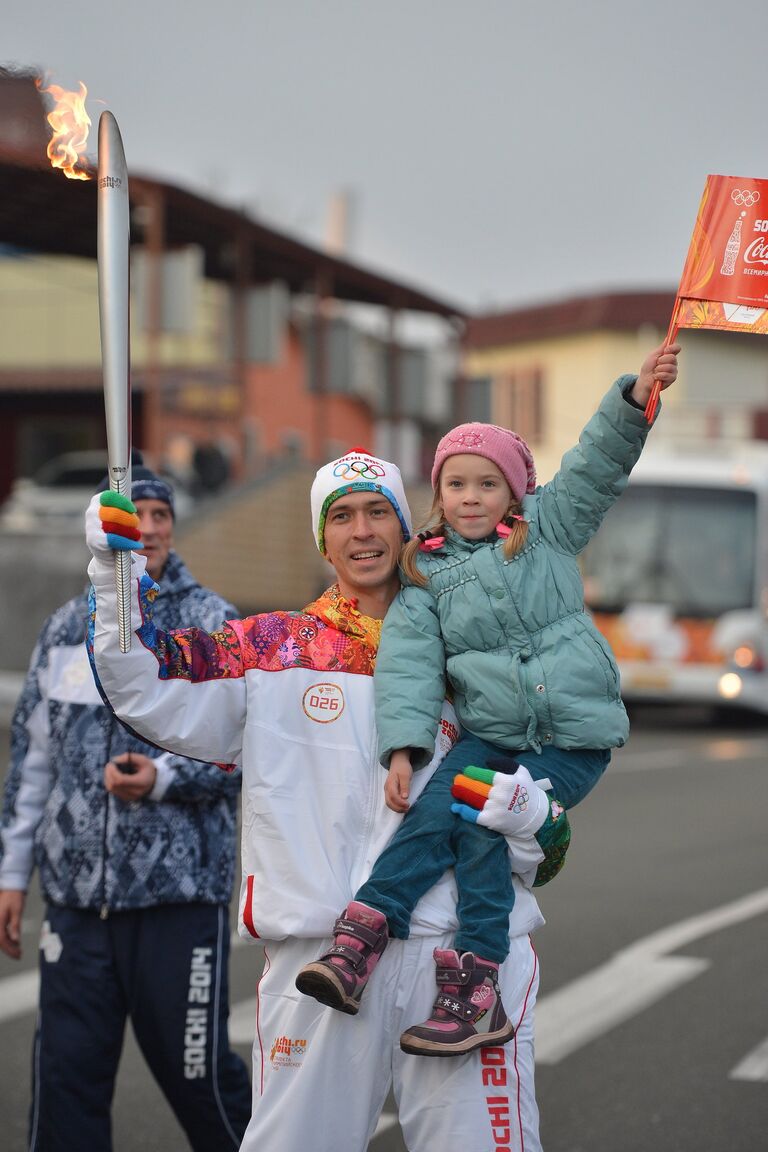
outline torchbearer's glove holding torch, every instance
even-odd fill
[[[570,841],[570,826],[565,809],[547,792],[551,786],[548,780],[535,781],[525,767],[508,757],[490,758],[487,767],[469,766],[456,776],[451,791],[457,801],[450,809],[462,819],[478,823],[505,836],[511,853],[514,869],[528,885],[540,886],[553,878],[562,868]]]
[[[141,550],[141,535],[136,508],[132,501],[125,496],[113,491],[109,490],[96,495],[92,498],[86,513],[86,542],[94,558],[101,558],[115,551]]]
[[[86,544],[93,558],[88,567],[88,573],[95,590],[99,592],[98,618],[102,627],[111,632],[113,626],[118,631],[117,601],[114,595],[114,558],[118,555],[129,555],[130,573],[128,584],[130,591],[130,634],[142,627],[142,611],[139,605],[138,590],[143,577],[149,588],[154,583],[145,574],[146,558],[138,553],[142,546],[138,517],[134,505],[127,497],[112,490],[97,493],[92,497],[85,515],[85,530]]]

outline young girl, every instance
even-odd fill
[[[407,583],[386,616],[375,674],[380,757],[388,771],[384,791],[388,807],[406,814],[400,828],[334,929],[334,944],[320,960],[303,968],[296,982],[301,991],[352,1015],[390,934],[407,939],[412,908],[447,868],[454,867],[458,892],[456,949],[435,951],[439,992],[429,1019],[403,1033],[400,1046],[407,1052],[443,1057],[509,1041],[515,1032],[499,996],[497,973],[508,952],[508,920],[515,896],[505,836],[457,816],[450,803],[454,777],[467,767],[512,754],[521,767],[508,783],[511,827],[542,839],[558,813],[533,781],[551,785],[558,802],[567,810],[588,795],[607,767],[611,749],[625,744],[629,728],[614,657],[585,610],[577,557],[623,490],[649,432],[644,410],[655,378],[667,387],[676,379],[678,344],[653,350],[638,375],[619,378],[550,482],[536,489],[533,459],[526,443],[512,431],[482,423],[460,425],[439,442],[432,472],[434,503],[428,527],[404,547],[401,564]],[[441,705],[449,685],[463,734],[410,810],[408,800],[412,774],[432,759]]]

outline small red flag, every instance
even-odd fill
[[[679,328],[700,328],[763,334],[768,334],[768,180],[730,176],[708,175],[678,291],[667,340],[672,342]],[[650,421],[656,410],[660,388],[656,383],[647,406],[646,415]]]

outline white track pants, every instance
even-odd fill
[[[319,956],[330,941],[294,940],[266,945],[264,974],[259,982],[253,1064],[253,1114],[241,1147],[242,1152],[366,1152],[389,1089],[393,1085],[406,1147],[414,1152],[541,1152],[534,1084],[533,1021],[539,978],[536,954],[528,936],[512,939],[510,954],[500,973],[504,1004],[518,1031],[509,1044],[454,1058],[430,1058],[403,1054],[399,1047],[400,1032],[428,1017],[436,994],[433,947],[451,947],[451,936],[391,940],[366,989],[358,1016],[352,1017],[321,1005],[297,991],[293,982],[301,966]]]

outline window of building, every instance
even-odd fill
[[[464,422],[480,422],[487,423],[492,422],[492,378],[482,377],[484,378],[468,378],[465,382],[463,402],[464,414]]]
[[[495,393],[496,423],[514,430],[527,441],[533,444],[541,442],[545,436],[544,392],[543,372],[538,366],[526,369],[518,369],[497,378]]]

